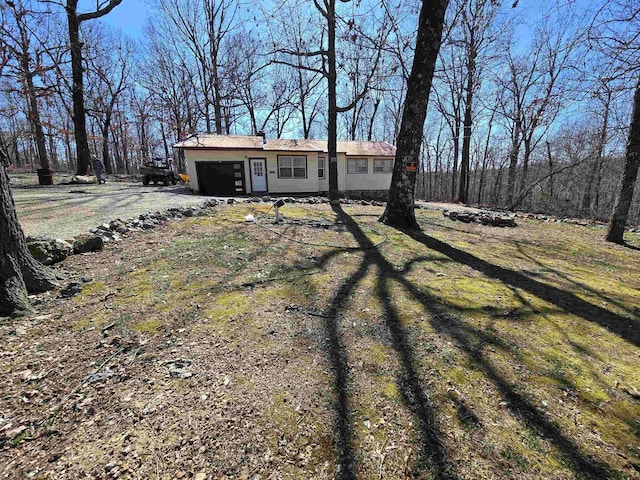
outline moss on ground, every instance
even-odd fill
[[[639,325],[640,258],[637,251],[603,243],[597,231],[577,226],[524,221],[514,230],[453,223],[434,211],[418,211],[424,235],[412,236],[376,223],[379,207],[344,207],[351,218],[343,231],[294,224],[282,228],[283,237],[243,221],[248,212],[263,220],[270,206],[258,203],[214,209],[206,215],[170,224],[159,233],[146,234],[137,255],[121,254],[123,267],[84,287],[65,320],[79,335],[115,322],[117,334],[150,339],[145,376],[167,355],[200,358],[193,366],[196,382],[163,376],[148,386],[150,395],[165,395],[170,399],[206,396],[201,410],[189,403],[199,437],[217,436],[208,452],[232,452],[211,461],[217,476],[239,477],[244,466],[230,467],[232,457],[238,462],[256,461],[248,471],[265,476],[277,470],[283,478],[335,478],[340,458],[337,437],[347,437],[354,475],[360,478],[429,478],[435,474],[431,434],[442,444],[459,479],[564,478],[635,478],[640,460],[640,406],[636,394],[640,387],[638,335],[623,325]],[[199,458],[176,433],[185,414],[177,407],[165,408],[162,435],[157,435],[141,413],[169,400],[148,398],[131,408],[141,434],[156,449],[185,449],[184,457]],[[288,205],[282,210],[287,219],[340,220],[328,206]],[[358,229],[376,243],[385,234],[388,240],[375,251],[356,251],[314,246],[309,243],[357,244]],[[40,342],[47,337],[48,329],[32,330]],[[593,312],[618,322],[608,325]],[[255,441],[266,438],[259,452]]]

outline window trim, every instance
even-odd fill
[[[293,180],[300,179],[308,179],[308,160],[306,155],[277,155],[277,174],[279,179]],[[295,169],[300,167],[294,167],[293,163],[292,161],[291,167],[281,167],[280,162],[282,158],[292,158],[290,159],[299,158],[304,158],[305,164],[304,168],[305,170],[305,177],[295,177]],[[281,168],[291,168],[292,173],[292,177],[285,177],[281,176]]]
[[[389,174],[393,173],[394,159],[388,158],[374,158],[373,161],[373,173],[376,174]],[[376,171],[376,161],[381,161],[385,163],[390,162],[391,166],[391,167],[389,171]]]
[[[318,178],[321,179],[325,179],[326,177],[326,157],[320,156],[318,158]],[[322,177],[319,173],[321,169],[320,166],[320,162],[322,159]]]
[[[369,173],[368,170],[369,158],[367,157],[355,157],[353,158],[347,158],[347,174],[352,175],[364,175]],[[355,172],[350,172],[349,166],[352,161],[358,162],[359,161],[365,161],[366,163],[366,171],[363,172],[359,171],[358,164],[357,162],[356,165]]]

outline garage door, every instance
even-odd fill
[[[246,191],[245,186],[244,162],[196,162],[196,170],[198,178],[199,190],[200,194],[204,195],[227,196],[243,195]]]

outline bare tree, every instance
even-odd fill
[[[628,79],[635,85],[635,91],[623,170],[620,182],[620,186],[605,240],[620,244],[624,242],[624,231],[628,218],[633,196],[640,160],[640,11],[636,2],[629,0],[617,0],[605,3],[594,19],[595,40],[599,49],[607,54],[612,60],[617,76]]]
[[[99,125],[102,141],[102,158],[107,174],[115,173],[114,167],[109,150],[109,136],[115,107],[121,95],[129,85],[133,50],[132,45],[126,40],[112,35],[100,28],[96,28],[92,35],[86,34],[90,39],[91,54],[87,56],[88,104],[87,113],[96,120]]]
[[[614,88],[609,79],[603,78],[597,82],[599,87],[594,94],[602,118],[595,155],[588,175],[584,193],[582,200],[581,211],[582,215],[590,215],[598,210],[601,172],[604,151],[607,141],[611,105],[613,98]],[[592,197],[594,201],[592,206]]]
[[[456,199],[458,165],[460,153],[460,140],[462,124],[462,107],[464,88],[464,59],[461,53],[453,43],[448,43],[440,59],[443,67],[437,72],[437,78],[444,86],[442,94],[439,88],[434,88],[435,98],[435,106],[445,120],[449,129],[450,141],[452,145],[451,186],[451,200]]]
[[[71,57],[72,79],[73,120],[77,160],[77,174],[84,174],[90,162],[90,153],[86,128],[86,116],[84,100],[84,74],[82,44],[80,36],[80,26],[84,21],[100,18],[106,15],[122,2],[122,0],[99,0],[95,11],[78,13],[78,0],[67,0],[64,6],[67,18]]]
[[[563,89],[567,85],[559,81],[570,66],[576,38],[568,39],[567,33],[561,30],[554,34],[545,28],[539,28],[536,33],[531,49],[525,53],[514,53],[514,45],[510,43],[506,50],[507,73],[506,77],[497,81],[503,94],[500,101],[501,114],[508,123],[507,128],[510,133],[511,143],[507,184],[507,193],[506,204],[511,210],[518,206],[514,201],[518,191],[522,192],[526,185],[531,154],[543,136],[540,129],[544,132],[548,129],[560,110]],[[516,183],[520,150],[524,145],[524,150],[520,180],[518,189]]]
[[[192,74],[185,64],[177,57],[165,31],[160,31],[154,24],[147,29],[147,36],[149,40],[145,54],[145,60],[138,72],[137,77],[140,84],[149,94],[151,98],[151,103],[160,117],[164,119],[164,124],[167,126],[163,136],[166,141],[167,136],[173,141],[177,141],[194,132],[197,119],[197,104],[201,103],[195,98],[196,92],[192,82]]]
[[[7,169],[8,157],[4,147],[0,144],[0,315],[9,315],[32,310],[28,300],[27,292],[37,293],[49,290],[57,286],[56,279],[52,271],[35,260],[27,249],[26,240],[17,218],[14,201],[11,194]],[[0,79],[3,71],[9,60],[9,54],[5,44],[0,43]]]
[[[17,61],[16,70],[22,86],[21,93],[26,97],[28,109],[27,118],[31,127],[36,147],[40,167],[47,170],[50,166],[46,145],[46,140],[41,118],[39,103],[39,98],[47,93],[42,88],[37,88],[34,80],[45,72],[47,68],[42,61],[44,56],[42,47],[35,36],[33,30],[41,27],[45,16],[44,12],[39,12],[29,9],[23,1],[6,1],[6,7],[11,13],[13,24],[4,23],[0,32],[6,46]]]
[[[613,213],[610,221],[606,238],[607,241],[617,243],[624,243],[624,231],[627,221],[629,211],[631,204],[638,171],[640,164],[640,79],[639,77],[634,96],[633,107],[628,138],[623,172],[619,191]]]
[[[497,5],[492,0],[466,0],[465,4],[461,10],[461,26],[463,33],[461,40],[465,53],[466,80],[464,86],[464,108],[462,154],[460,168],[460,184],[458,196],[461,203],[469,203],[469,184],[471,145],[471,138],[473,123],[473,107],[474,95],[480,86],[479,78],[480,68],[479,61],[483,51],[492,40],[490,29],[497,13]]]
[[[317,74],[325,78],[327,82],[327,137],[329,164],[329,196],[333,201],[339,197],[338,184],[337,151],[337,119],[338,113],[344,113],[355,107],[369,91],[371,81],[377,68],[382,52],[380,45],[384,43],[388,32],[383,21],[378,32],[378,36],[375,44],[369,46],[373,54],[372,68],[368,71],[361,91],[356,93],[349,104],[344,106],[338,106],[337,97],[337,87],[338,71],[336,43],[338,25],[347,30],[353,29],[353,20],[345,20],[340,17],[336,9],[336,0],[313,1],[317,11],[323,19],[322,32],[320,36],[320,46],[314,50],[309,49],[304,45],[299,45],[304,48],[287,48],[277,47],[275,53],[279,55],[273,62],[296,68],[300,68]],[[343,38],[358,42],[366,39],[353,30],[352,35],[347,35]],[[320,66],[301,65],[301,58],[319,60]],[[366,54],[363,48],[362,55]]]
[[[439,0],[434,2],[423,1],[419,17],[413,62],[408,82],[401,127],[398,135],[395,161],[387,205],[380,219],[385,224],[399,228],[419,229],[414,210],[414,192],[417,166],[421,148],[425,118],[436,62],[442,39],[445,14],[449,0]]]
[[[172,47],[175,55],[181,57],[186,68],[193,71],[194,84],[202,98],[201,106],[207,132],[224,133],[224,121],[229,119],[229,112],[224,110],[230,106],[225,103],[229,98],[229,89],[230,83],[226,77],[227,61],[227,42],[232,31],[238,27],[240,23],[238,16],[239,3],[231,0],[200,1],[196,0],[159,0],[158,5],[161,15],[161,25],[164,30],[164,38]],[[228,133],[230,126],[228,120],[225,128]]]
[[[231,95],[239,101],[245,108],[249,116],[250,130],[254,135],[261,131],[265,131],[268,124],[274,124],[276,137],[280,137],[294,114],[294,99],[296,92],[296,79],[284,73],[285,67],[271,64],[263,60],[267,57],[260,55],[262,47],[261,42],[249,32],[242,31],[233,35],[230,40],[230,62],[228,75],[234,87]]]

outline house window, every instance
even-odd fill
[[[278,156],[278,178],[307,178],[307,160],[306,156]]]
[[[347,160],[347,170],[348,174],[364,174],[368,173],[368,158],[352,158]]]
[[[394,161],[393,159],[388,159],[377,158],[374,159],[373,172],[376,173],[392,173],[393,169]]]
[[[325,178],[325,158],[323,157],[318,157],[318,178]]]

